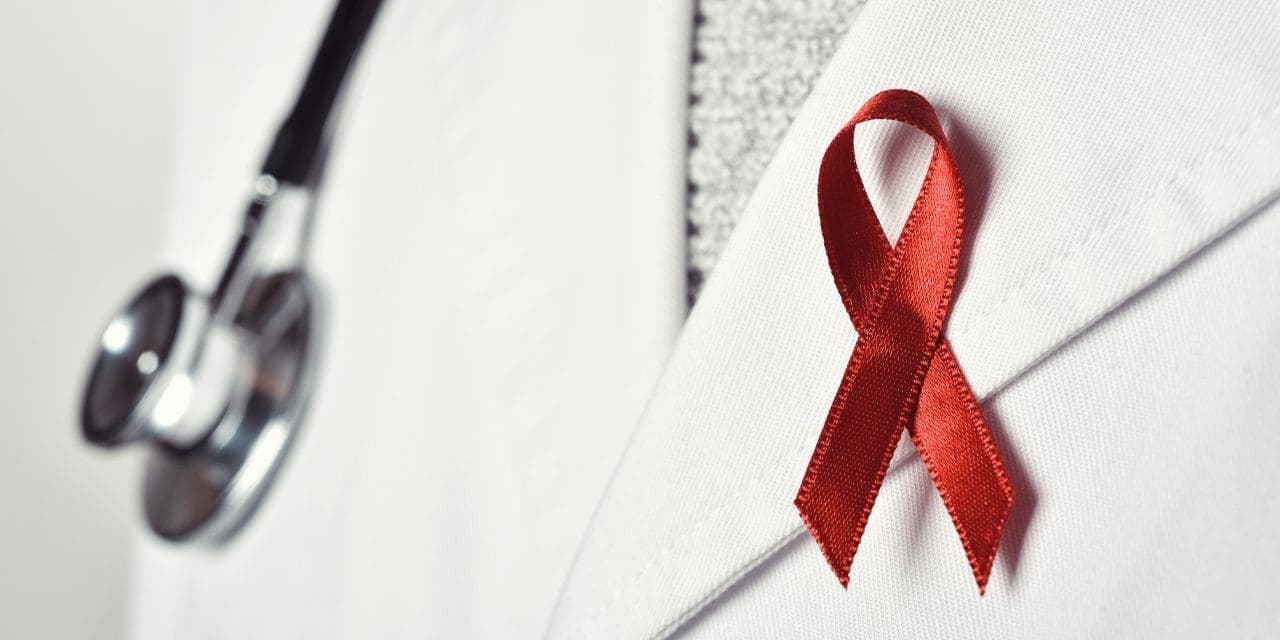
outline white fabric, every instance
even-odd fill
[[[551,637],[653,637],[685,630],[693,637],[982,637],[1215,635],[1261,637],[1280,624],[1271,596],[1280,591],[1278,481],[1280,386],[1280,215],[1272,204],[1280,185],[1280,6],[1270,2],[1191,3],[870,1],[864,9],[767,171],[687,326],[580,549],[550,628]],[[986,599],[979,598],[958,540],[909,442],[900,448],[843,592],[803,530],[792,501],[856,337],[831,282],[818,225],[815,182],[820,152],[866,97],[891,86],[916,89],[938,106],[966,180],[973,243],[946,335],[990,417],[1020,493]],[[919,158],[919,144],[890,125],[866,129],[857,152],[885,182],[876,197],[885,226],[897,229],[918,184],[918,168],[891,158]]]
[[[1280,7],[1264,0],[1203,3],[869,1],[803,109],[762,181],[629,442],[623,443],[680,317],[683,79],[689,10],[678,2],[497,4],[458,2],[389,5],[371,42],[322,207],[314,261],[332,296],[330,353],[309,428],[260,516],[232,547],[213,554],[171,549],[140,535],[130,632],[134,638],[531,637],[603,637],[806,637],[1265,636],[1280,623],[1271,595],[1280,591],[1278,478],[1280,386],[1280,216],[1272,203],[1280,186]],[[819,235],[814,189],[817,162],[830,136],[870,94],[896,85],[921,91],[938,106],[966,178],[973,241],[948,333],[1011,466],[1020,497],[986,598],[979,600],[956,536],[909,443],[900,448],[844,592],[806,536],[791,502],[856,336],[832,286]],[[223,253],[262,142],[288,97],[326,7],[238,2],[198,5],[191,15],[170,247],[172,261],[207,276]],[[885,227],[896,234],[920,176],[922,142],[892,125],[868,125],[858,144]],[[573,546],[591,523],[555,605]]]
[[[312,263],[331,303],[322,378],[306,430],[258,516],[229,548],[211,552],[164,545],[140,531],[128,635],[136,639],[257,638],[535,637],[541,634],[581,533],[667,354],[683,316],[683,123],[688,7],[676,0],[605,6],[584,0],[555,5],[458,1],[386,3],[360,65],[319,212]],[[184,89],[167,247],[170,262],[207,284],[225,256],[264,145],[293,94],[332,3],[328,1],[265,2],[193,2],[186,20]]]

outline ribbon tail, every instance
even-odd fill
[[[864,351],[869,351],[867,341],[860,339],[832,406],[795,501],[799,514],[843,587],[848,587],[852,562],[893,454],[914,404],[911,397],[858,405],[858,411],[847,411],[854,390],[868,391],[867,379],[879,375],[874,357],[872,366],[865,366]]]
[[[966,553],[980,594],[984,594],[1005,525],[1013,505],[1014,491],[989,428],[949,346],[944,342],[937,351],[925,378],[911,436],[951,517]]]
[[[860,543],[870,511],[883,479],[883,474],[876,474],[860,496],[852,495],[835,483],[826,481],[811,481],[808,477],[794,503],[801,518],[842,586],[847,589],[850,579],[852,562]],[[892,444],[888,450],[891,457],[893,449]],[[806,491],[805,487],[811,484],[812,488]]]

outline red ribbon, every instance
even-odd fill
[[[834,138],[823,157],[818,180],[819,210],[826,251],[837,288],[859,336],[794,504],[842,584],[847,588],[852,561],[901,432],[907,427],[955,525],[981,593],[985,590],[1001,534],[1012,504],[1013,490],[978,403],[941,331],[949,310],[963,238],[964,211],[961,181],[943,131],[928,100],[912,91],[890,90],[874,95]],[[866,193],[854,156],[854,132],[856,124],[879,119],[897,120],[932,136],[935,146],[923,184],[896,246],[890,246]]]

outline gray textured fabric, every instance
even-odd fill
[[[691,82],[688,226],[689,244],[689,300],[692,304],[705,277],[712,271],[721,251],[764,170],[796,114],[865,0],[699,0],[694,35],[694,53]]]

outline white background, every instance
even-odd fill
[[[90,449],[80,441],[75,420],[80,386],[95,333],[113,308],[154,269],[170,147],[179,41],[180,4],[156,0],[113,3],[88,0],[54,2],[0,2],[0,400],[0,638],[119,638],[124,615],[131,532],[138,518],[137,480],[141,459],[137,453],[110,454]]]

